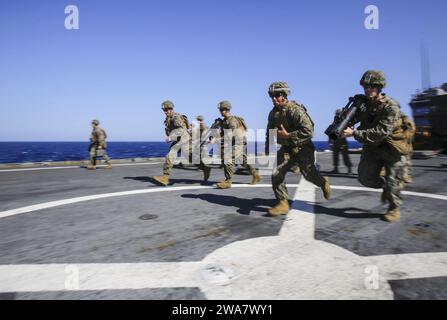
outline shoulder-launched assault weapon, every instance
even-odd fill
[[[332,124],[326,129],[325,134],[328,135],[331,140],[336,140],[342,137],[344,130],[348,127],[353,124],[351,123],[358,109],[359,109],[364,105],[365,101],[364,96],[358,95],[354,97],[350,97],[347,105],[336,115]]]
[[[201,147],[206,144],[207,144],[210,139],[212,136],[213,131],[217,130],[217,129],[221,128],[222,125],[224,120],[220,118],[217,118],[211,126],[205,133],[201,138],[202,140],[200,145]]]

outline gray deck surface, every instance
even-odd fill
[[[269,176],[264,176],[263,187],[253,188],[249,187],[220,190],[213,188],[213,184],[223,179],[223,170],[213,169],[209,183],[202,184],[202,173],[191,168],[173,169],[171,187],[190,187],[190,189],[126,195],[73,203],[0,218],[0,266],[15,265],[121,263],[156,263],[199,262],[215,251],[236,242],[256,238],[278,236],[287,217],[270,218],[266,216],[267,208],[275,204]],[[401,222],[391,224],[382,220],[387,207],[380,203],[380,193],[367,191],[333,189],[333,199],[325,202],[320,191],[316,191],[316,202],[312,204],[315,217],[314,239],[343,248],[361,257],[423,253],[441,253],[447,251],[447,221],[445,200],[418,196],[404,195]],[[28,171],[0,172],[0,212],[55,201],[93,195],[137,190],[162,189],[148,177],[161,174],[161,164],[116,166],[111,170],[88,171],[82,168]],[[180,287],[103,290],[0,292],[0,299],[203,299],[210,298],[199,287]],[[441,168],[442,160],[435,158],[426,160],[414,160],[414,182],[406,186],[405,191],[447,196],[447,168]],[[447,274],[423,279],[389,280],[395,299],[447,299],[446,284]],[[327,174],[331,169],[331,153],[320,153],[317,159],[324,175],[330,176],[332,186],[361,187],[355,174]],[[236,185],[249,183],[250,176],[239,174],[234,179]],[[302,177],[289,172],[287,179],[288,184],[299,184]],[[296,186],[288,189],[292,198],[295,193]],[[353,155],[354,164],[358,164],[359,156]],[[210,187],[203,190],[194,187]],[[299,207],[299,198],[294,205]],[[318,287],[314,295],[318,298]]]

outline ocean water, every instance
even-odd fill
[[[37,162],[70,161],[84,160],[89,158],[88,150],[89,142],[0,142],[0,163],[14,163]],[[168,150],[169,144],[162,142],[108,142],[108,147],[107,152],[111,159],[141,158],[156,157],[164,157]],[[314,141],[317,151],[323,151],[331,148],[327,141]],[[257,150],[262,153],[265,150],[263,144],[249,143],[249,152],[253,153]],[[350,148],[360,148],[362,145],[354,141],[349,141]]]

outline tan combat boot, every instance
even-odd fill
[[[96,170],[96,166],[90,165],[88,165],[87,168],[87,170]]]
[[[396,209],[389,210],[385,216],[384,215],[385,220],[392,223],[392,222],[396,222],[400,220],[400,209],[398,208],[394,208]]]
[[[227,189],[231,188],[232,184],[232,180],[230,178],[229,180],[225,180],[221,182],[217,183],[217,185],[216,185],[218,189]]]
[[[268,210],[269,215],[275,217],[273,216],[286,215],[288,214],[290,210],[289,203],[287,200],[280,200],[278,204],[274,207],[269,209]]]
[[[252,180],[250,184],[251,185],[255,185],[262,180],[262,177],[258,174],[260,173],[256,172],[255,175],[252,176]]]
[[[162,176],[154,176],[153,179],[162,185],[167,186],[169,183],[169,175],[164,175]]]
[[[108,162],[106,169],[112,169],[112,165],[109,163]]]
[[[413,179],[411,175],[409,174],[405,174],[403,178],[403,181],[407,184],[412,183],[413,181]]]
[[[203,171],[204,173],[204,181],[207,182],[209,180],[211,169],[210,167],[204,167]]]
[[[321,188],[323,192],[324,198],[327,200],[329,200],[331,196],[331,189],[329,179],[328,177],[324,177],[325,183]]]

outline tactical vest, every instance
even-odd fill
[[[174,126],[173,122],[173,118],[177,116],[179,116],[180,117],[182,121],[182,125],[181,128],[186,129],[188,129],[189,122],[185,123],[185,121],[184,117],[186,117],[186,121],[187,121],[187,117],[182,115],[178,113],[174,113],[171,117],[167,117],[165,120],[165,127],[166,135],[169,136],[173,130],[178,129],[178,128]]]
[[[413,152],[413,139],[416,129],[415,124],[412,119],[402,112],[401,111],[398,120],[394,129],[392,133],[386,140],[387,143],[403,155],[408,155]]]
[[[239,124],[239,128],[241,128],[245,131],[249,130],[248,129],[248,127],[244,119],[244,118],[237,116],[232,116],[237,120]]]
[[[104,129],[97,127],[92,132],[90,140],[91,140],[92,144],[103,147],[105,149],[107,148],[107,144],[106,139],[107,139],[107,135]],[[99,134],[103,136],[103,140],[102,144],[100,144]]]
[[[401,111],[400,110],[399,115],[392,132],[389,136],[385,138],[385,143],[403,155],[408,155],[413,151],[413,147],[412,143],[415,130],[415,124],[410,118]],[[376,105],[372,104],[366,105],[366,110],[360,110],[363,111],[359,119],[361,122],[359,129],[362,130],[373,128],[377,126],[380,119],[379,114],[386,111],[392,104],[397,104],[390,98],[386,96]]]
[[[247,126],[245,121],[242,117],[231,115],[229,119],[223,121],[221,127],[221,138],[225,137],[224,136],[224,130],[226,130],[230,129],[229,122],[230,120],[235,119],[238,124],[237,128],[233,129],[233,139],[238,138],[238,139],[242,139],[245,141],[246,137],[245,136],[247,130]],[[222,142],[223,144],[223,140],[222,138]]]
[[[280,130],[282,124],[289,133],[300,129],[299,125],[293,121],[292,113],[296,111],[298,108],[302,109],[309,119],[312,126],[312,132],[314,128],[314,123],[308,113],[304,105],[300,104],[295,101],[290,101],[285,108],[277,110],[274,115],[273,122],[273,127]],[[284,146],[294,146],[293,142],[289,139],[278,138],[277,139],[277,143]],[[309,141],[312,140],[310,136]]]

